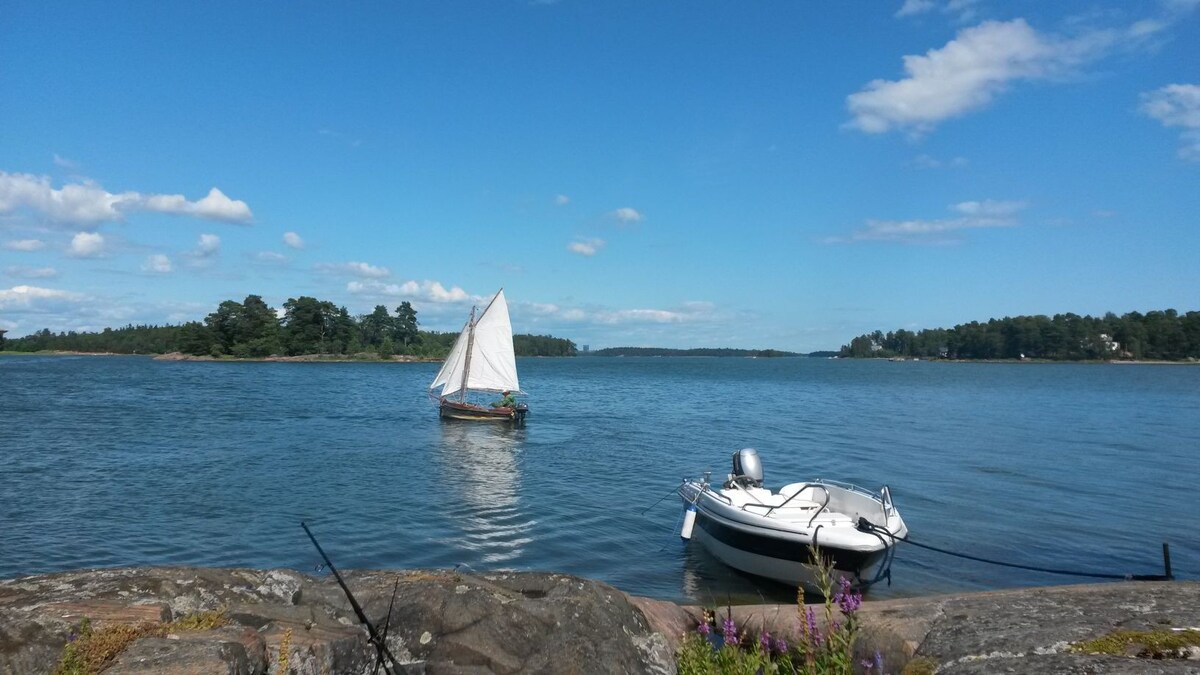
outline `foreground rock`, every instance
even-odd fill
[[[278,673],[284,663],[291,673],[371,673],[375,654],[336,581],[283,570],[149,568],[72,572],[0,581],[0,674],[48,673],[54,669],[69,638],[86,616],[97,629],[107,625],[162,624],[202,611],[223,610],[230,621],[219,628],[142,637],[123,650],[106,673]],[[399,587],[390,617],[388,646],[409,673],[674,673],[673,653],[681,635],[695,627],[701,609],[630,596],[604,584],[566,575],[543,573],[465,574],[413,571],[348,573],[346,577],[369,618],[382,628],[394,587]],[[1069,643],[1102,636],[1116,628],[1139,629],[1200,627],[1200,582],[1106,584],[954,595],[866,603],[860,613],[864,628],[860,648],[863,655],[883,651],[888,672],[900,673],[908,660],[919,657],[940,673],[1200,673],[1200,660],[1153,661],[1120,656],[1092,656],[1070,653]],[[737,623],[781,635],[796,634],[798,613],[793,605],[734,606]]]
[[[201,611],[224,609],[232,624],[215,630],[140,639],[123,652],[109,673],[277,673],[284,648],[290,673],[372,673],[376,657],[340,588],[332,578],[314,578],[289,571],[155,568],[103,570],[54,574],[0,582],[0,673],[45,673],[53,670],[67,641],[85,616],[98,628],[114,623],[164,622]],[[671,653],[624,594],[604,584],[564,575],[539,573],[470,575],[436,572],[370,573],[347,573],[346,579],[370,619],[383,627],[394,585],[399,582],[387,642],[392,653],[413,673],[559,672],[598,673],[672,672]]]

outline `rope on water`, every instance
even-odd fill
[[[898,536],[881,527],[875,525],[861,517],[858,524],[858,530],[888,537],[894,540],[904,542],[914,546],[951,556],[994,565],[1053,574],[1082,577],[1121,580],[1152,581],[1173,580],[1173,576],[1170,572],[1168,545],[1164,543],[1164,559],[1167,573],[1163,575],[1129,574],[1119,574],[1079,571],[1050,568],[1001,561],[948,550],[914,541],[905,536]]]

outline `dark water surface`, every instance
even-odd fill
[[[320,560],[298,524],[307,521],[340,568],[455,567],[561,571],[600,579],[631,593],[677,600],[791,600],[791,590],[734,573],[676,535],[680,503],[670,494],[683,475],[727,473],[730,453],[743,446],[759,449],[769,486],[822,476],[874,487],[888,483],[916,541],[1022,564],[1113,573],[1161,573],[1161,542],[1169,541],[1177,576],[1200,578],[1200,366],[970,364],[804,359],[602,358],[519,360],[532,412],[526,429],[442,421],[424,393],[439,364],[163,363],[140,357],[0,357],[0,578],[81,567],[128,565],[284,566],[310,572]],[[960,560],[902,545],[894,567],[894,584],[871,590],[872,598],[1085,581]]]

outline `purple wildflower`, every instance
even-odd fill
[[[874,656],[874,663],[876,671],[882,675],[884,666],[882,653],[878,650],[876,650]]]
[[[736,645],[738,642],[738,638],[736,626],[734,622],[730,617],[723,621],[723,636],[725,644],[732,645]]]
[[[834,596],[834,599],[843,613],[848,615],[853,613],[858,610],[861,605],[862,596],[859,592],[852,590],[851,583],[848,578],[843,576],[839,579],[841,588]]]
[[[775,651],[781,654],[784,654],[788,652],[789,646],[786,640],[782,638],[777,638],[774,643]]]
[[[814,646],[820,647],[823,643],[823,639],[820,631],[817,625],[814,611],[812,607],[808,607],[806,613],[807,630],[806,632],[809,638],[810,643]]]
[[[861,659],[860,664],[864,670],[865,673],[872,673],[874,666],[874,661],[871,659]]]
[[[711,627],[707,621],[700,621],[697,627],[697,631],[702,635],[707,637],[711,631]]]
[[[763,652],[766,653],[770,652],[772,641],[771,636],[769,632],[763,631],[760,636],[760,644]]]

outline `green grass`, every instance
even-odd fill
[[[121,653],[137,640],[146,637],[163,637],[172,633],[203,631],[227,625],[229,621],[223,610],[192,614],[166,624],[145,623],[139,624],[112,624],[94,630],[89,619],[83,619],[76,633],[66,646],[54,671],[54,675],[95,675],[114,663]]]
[[[1200,647],[1200,631],[1192,629],[1180,630],[1157,629],[1145,631],[1125,630],[1114,631],[1098,638],[1071,645],[1071,651],[1079,653],[1134,656],[1148,659],[1184,658],[1185,651],[1191,647]]]

